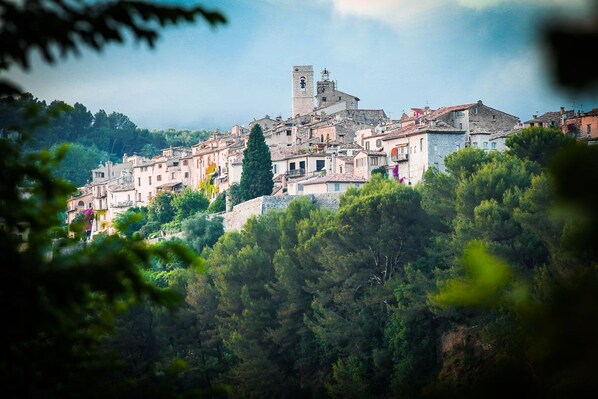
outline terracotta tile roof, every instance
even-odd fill
[[[411,125],[392,131],[386,136],[381,139],[384,141],[404,137],[416,134],[430,132],[443,133],[464,133],[464,130],[456,128],[442,121],[437,121],[434,125],[430,124],[418,125]]]
[[[471,103],[451,106],[446,107],[442,107],[436,110],[425,116],[426,119],[431,121],[436,119],[448,113],[455,111],[465,110],[470,108],[478,104],[476,101],[475,103]]]
[[[311,179],[305,181],[300,184],[307,185],[325,183],[333,182],[334,183],[364,183],[368,181],[364,178],[360,177],[350,174],[335,174],[331,173],[324,176]]]
[[[555,122],[559,122],[561,118],[561,113],[557,111],[558,112],[547,112],[541,115],[526,121],[526,123],[535,122],[549,122],[553,121]]]

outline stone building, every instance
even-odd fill
[[[329,71],[325,68],[321,73],[321,80],[317,82],[316,105],[316,112],[321,113],[330,114],[349,109],[358,109],[359,98],[350,94],[337,90],[336,82],[329,79]]]
[[[313,111],[314,105],[314,78],[313,67],[309,65],[292,66],[292,67],[292,117],[309,114]]]

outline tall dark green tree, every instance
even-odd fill
[[[273,185],[273,178],[271,156],[269,149],[265,142],[262,130],[259,124],[255,124],[251,130],[246,148],[244,152],[244,157],[240,184],[241,194],[244,201],[272,193]]]

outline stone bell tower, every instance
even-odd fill
[[[312,112],[314,108],[314,90],[313,65],[303,65],[301,66],[293,66],[292,73],[292,112],[291,117],[308,114]]]

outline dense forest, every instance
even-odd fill
[[[203,259],[204,269],[199,273],[180,262],[155,262],[146,275],[160,287],[170,287],[186,299],[176,315],[145,303],[132,307],[117,323],[116,333],[104,340],[104,350],[117,352],[126,359],[122,373],[135,381],[139,398],[149,393],[172,364],[178,364],[177,388],[226,386],[233,398],[371,398],[504,397],[516,392],[529,397],[585,397],[597,389],[592,367],[598,355],[595,339],[597,333],[596,202],[597,149],[574,141],[557,131],[532,127],[509,139],[506,154],[466,148],[446,158],[446,174],[430,168],[423,183],[412,188],[377,175],[361,189],[352,189],[342,196],[339,212],[317,209],[308,200],[296,200],[285,210],[250,219],[241,231],[222,234],[218,222],[200,215],[185,221],[185,242]]]
[[[58,177],[64,178],[77,186],[82,186],[91,178],[90,170],[107,161],[122,162],[123,154],[137,154],[150,158],[161,153],[163,148],[182,146],[190,147],[209,137],[211,133],[203,129],[197,130],[170,129],[160,130],[151,130],[140,128],[125,115],[117,112],[107,113],[104,109],[93,113],[84,105],[79,103],[71,105],[59,100],[53,101],[49,104],[36,98],[30,92],[17,96],[0,98],[0,131],[10,132],[16,126],[25,126],[25,121],[32,113],[51,116],[33,131],[24,148],[28,151],[36,151],[44,149],[50,149],[55,152],[59,146],[68,143],[69,150],[56,173]]]
[[[221,233],[216,219],[190,213],[186,204],[203,203],[192,197],[170,209],[185,231],[184,239],[150,245],[134,233],[143,215],[134,214],[121,225],[121,235],[101,236],[89,243],[71,237],[61,224],[65,201],[75,188],[55,176],[65,152],[30,151],[51,142],[52,133],[38,123],[38,106],[28,109],[24,121],[9,121],[20,125],[23,142],[0,138],[0,247],[3,257],[0,315],[6,323],[4,344],[0,348],[0,391],[8,398],[189,398],[193,397],[280,398],[502,398],[513,396],[552,398],[596,397],[595,363],[598,356],[598,291],[597,260],[598,148],[573,142],[555,131],[532,129],[510,139],[505,154],[465,149],[446,158],[447,173],[429,169],[422,184],[411,188],[376,175],[368,185],[345,193],[337,213],[320,210],[298,199],[286,210],[251,219],[240,232]],[[122,30],[152,45],[157,38],[156,27],[199,18],[215,25],[226,21],[221,14],[198,7],[183,9],[140,2],[77,2],[78,8],[56,0],[46,9],[36,2],[3,2],[0,55],[0,70],[15,64],[27,67],[31,48],[38,48],[48,62],[54,61],[51,45],[64,54],[77,53],[80,45],[99,50],[107,43],[123,42]],[[97,149],[117,158],[119,152],[132,151],[116,133]],[[580,65],[570,62],[570,39],[559,58],[568,71]],[[1,78],[0,94],[14,93],[19,87]],[[564,74],[583,87],[589,79],[576,71]],[[148,209],[148,219],[163,216]],[[595,35],[587,35],[585,43],[595,43]],[[2,122],[16,114],[4,113]],[[49,105],[40,108],[55,114]]]

